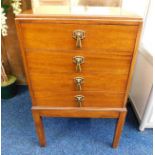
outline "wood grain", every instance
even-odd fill
[[[122,131],[124,125],[127,112],[128,111],[123,111],[125,112],[121,112],[119,117],[118,120],[115,131],[115,133],[112,146],[113,148],[117,148],[120,140],[120,138]]]
[[[117,92],[125,92],[130,64],[131,60],[130,52],[118,52],[112,55],[113,52],[109,51],[107,53],[102,51],[95,52],[91,52],[87,51],[79,52],[73,51],[75,52],[62,51],[58,52],[52,51],[48,51],[27,51],[26,56],[28,60],[27,64],[29,71],[29,76],[32,82],[32,86],[34,91],[41,90],[46,90],[50,91],[57,90],[76,90],[74,82],[74,77],[80,76],[84,77],[85,81],[83,85],[83,90],[100,90]],[[82,73],[75,73],[75,65],[72,59],[74,55],[81,55],[85,57],[85,62],[82,66]],[[48,81],[45,84],[44,81]]]
[[[42,146],[45,146],[46,142],[45,140],[44,129],[43,125],[42,118],[39,114],[39,113],[36,112],[38,111],[32,111],[34,121],[36,128],[36,130],[38,137],[40,145],[40,146],[44,147]]]
[[[128,97],[130,89],[132,79],[135,65],[136,64],[136,60],[138,52],[138,48],[139,46],[141,33],[142,27],[142,23],[139,24],[139,29],[138,30],[136,39],[135,44],[134,52],[133,53],[133,57],[130,69],[130,73],[129,74],[127,88],[126,92],[127,92],[125,97],[124,100],[124,106],[126,106],[126,104]]]
[[[34,97],[36,105],[40,106],[59,107],[78,107],[78,105],[74,97],[76,95],[82,95],[86,98],[84,98],[84,102],[82,103],[82,107],[100,107],[121,108],[122,106],[123,101],[125,93],[110,93],[99,91],[84,91],[80,92],[76,91],[39,91],[35,91],[34,93]]]
[[[36,106],[32,106],[32,111],[36,112],[37,113],[41,116],[46,117],[72,117],[79,118],[77,117],[86,118],[118,118],[120,116],[120,112],[126,111],[126,108],[95,108],[75,107],[62,107],[64,108],[58,107],[50,107]]]
[[[142,23],[143,18],[135,14],[133,14],[129,13],[124,16],[116,15],[115,16],[109,15],[95,15],[89,16],[85,14],[78,15],[72,14],[68,15],[60,14],[62,15],[54,14],[35,14],[32,9],[31,9],[23,11],[21,14],[20,14],[16,16],[17,18],[22,20],[22,23],[46,23],[50,21],[50,23],[59,24],[57,23],[68,24],[93,24],[98,25],[102,24],[111,25],[120,25],[129,26],[133,25],[134,26],[138,26],[141,21]],[[45,20],[42,20],[43,19]]]
[[[69,91],[74,91],[78,90],[77,88],[77,84],[74,79],[76,77],[82,77],[85,79],[84,80],[81,86],[82,86],[82,91],[98,91],[117,92],[125,92],[126,90],[127,81],[128,77],[128,74],[112,73],[103,73],[101,72],[93,74],[91,72],[87,73],[80,73],[82,74],[76,73],[70,74],[66,73],[62,74],[63,73],[42,74],[33,73],[33,70],[30,74],[30,78],[32,82],[32,86],[34,91],[62,91],[60,90]]]
[[[141,25],[141,19],[136,17],[136,18],[95,17],[73,17],[62,16],[60,17],[52,16],[39,16],[28,14],[19,15],[16,20],[21,46],[23,59],[30,91],[32,98],[32,111],[36,112],[39,126],[36,125],[39,140],[41,145],[44,144],[44,139],[42,123],[40,118],[41,116],[50,117],[69,117],[114,118],[118,118],[118,120],[113,143],[113,147],[117,147],[119,142],[120,137],[126,114],[126,101],[132,76],[132,74],[136,58],[136,52],[139,40]],[[78,50],[75,46],[75,41],[72,37],[72,32],[76,29],[82,29],[86,31],[86,37],[82,42],[82,49]],[[78,74],[75,70],[75,65],[72,60],[73,56],[80,56],[85,56],[85,62],[82,66],[82,72]],[[76,76],[83,76],[85,80],[82,91],[76,91],[73,79]],[[75,100],[75,95],[84,95],[84,100],[81,107],[79,107]]]
[[[100,49],[112,50],[121,51],[133,51],[134,47],[134,43],[136,38],[137,28],[137,26],[107,25],[85,25],[81,23],[80,25],[76,24],[52,24],[49,22],[45,23],[27,23],[21,24],[23,35],[24,40],[25,48],[32,49],[62,49],[71,50],[76,49],[75,43],[76,45],[76,40],[72,38],[72,34],[74,30],[83,30],[86,32],[86,36],[84,40],[82,42],[82,49],[95,49],[93,50]]]
[[[82,72],[80,73],[89,73],[87,72],[94,73],[98,73],[102,72],[111,73],[109,72],[124,74],[128,74],[132,58],[132,52],[123,52],[117,51],[119,52],[107,51],[91,51],[87,50],[83,51],[55,51],[49,50],[51,51],[45,50],[35,50],[33,51],[28,51],[24,53],[28,62],[28,66],[29,72],[44,74],[61,73],[76,73],[76,65],[73,61],[73,57],[76,56],[82,56],[86,59],[85,60],[84,64],[80,65],[82,66]]]

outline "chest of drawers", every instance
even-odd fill
[[[30,14],[17,16],[16,21],[22,56],[29,88],[32,99],[32,112],[39,140],[41,146],[45,146],[45,138],[43,128],[42,117],[70,117],[93,118],[118,118],[112,147],[117,147],[118,145],[126,114],[126,103],[127,99],[134,66],[136,60],[137,50],[140,34],[142,22],[141,18],[106,17],[102,17],[60,16],[35,16]]]

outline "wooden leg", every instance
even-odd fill
[[[36,129],[36,130],[38,137],[40,145],[40,146],[44,147],[46,143],[45,140],[44,129],[42,121],[42,118],[37,111],[32,111],[34,121]]]
[[[119,117],[118,120],[115,131],[115,133],[112,146],[113,148],[117,148],[118,146],[121,134],[124,124],[127,112],[128,111],[123,111],[125,112],[121,112]]]

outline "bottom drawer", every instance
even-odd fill
[[[115,108],[119,108],[123,106],[124,97],[125,93],[110,93],[98,91],[83,91],[79,92],[75,91],[65,92],[58,91],[60,92],[50,92],[36,91],[38,92],[34,92],[35,105],[42,106],[61,107],[77,107],[81,105],[81,107],[102,107]],[[79,97],[78,99],[76,95],[83,95],[82,102]]]

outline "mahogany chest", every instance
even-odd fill
[[[93,118],[117,118],[118,120],[112,146],[117,148],[127,112],[126,105],[132,75],[136,58],[142,22],[141,18],[137,17],[108,16],[66,15],[37,15],[30,12],[19,14],[16,18],[16,23],[21,49],[22,56],[29,88],[32,99],[32,112],[40,145],[45,146],[45,137],[43,128],[42,117],[70,117]]]

